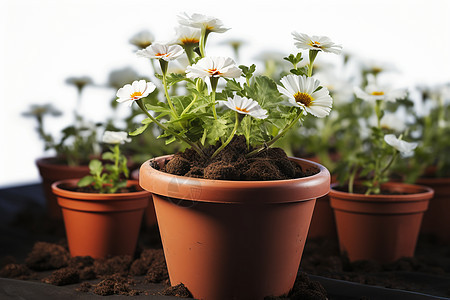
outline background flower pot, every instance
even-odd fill
[[[59,161],[57,157],[48,157],[46,158],[41,158],[36,160],[36,164],[39,170],[42,180],[42,185],[46,199],[47,211],[48,216],[53,219],[62,219],[61,209],[58,205],[56,196],[52,193],[52,184],[57,181],[67,179],[76,178],[80,178],[85,176],[89,174],[89,168],[87,165],[77,166],[69,166]]]
[[[423,186],[391,182],[382,185],[382,189],[395,193],[406,193],[404,194],[382,195],[367,195],[343,192],[335,189],[337,184],[333,184],[330,193],[331,205],[334,210],[341,253],[348,255],[349,261],[364,260],[374,260],[382,263],[391,262],[403,257],[413,257],[415,249],[423,215],[427,209],[429,201],[433,195],[433,190]]]
[[[90,256],[94,258],[103,258],[108,256],[121,255],[134,255],[142,218],[144,211],[148,204],[149,192],[141,190],[136,192],[126,193],[107,194],[74,192],[64,189],[65,186],[75,186],[79,179],[72,179],[55,182],[52,186],[53,192],[57,196],[58,202],[62,209],[69,249],[72,256]],[[128,180],[128,186],[138,186],[138,182],[133,180]]]
[[[416,183],[422,185],[430,187],[434,190],[434,196],[430,201],[428,209],[425,213],[423,219],[421,231],[423,233],[430,234],[436,237],[441,242],[448,244],[450,244],[450,220],[449,216],[450,208],[450,178],[419,178]]]
[[[149,204],[146,209],[144,213],[144,224],[148,227],[153,227],[157,225],[157,221],[155,209],[154,207],[152,195],[150,193],[149,198]],[[135,180],[139,181],[139,169],[135,170],[131,173],[131,178]]]
[[[140,168],[140,183],[143,188],[152,192],[162,241],[170,278],[172,286],[182,282],[188,288],[195,298],[206,299],[260,299],[270,295],[278,296],[288,293],[293,286],[301,258],[316,198],[328,194],[330,175],[325,168],[315,163],[297,158],[291,159],[306,168],[314,168],[321,171],[318,174],[300,179],[269,181],[241,181],[207,180],[172,175],[158,171],[151,167],[148,160]],[[168,156],[155,159],[161,165]]]

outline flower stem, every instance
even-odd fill
[[[273,138],[273,139],[266,143],[261,147],[254,150],[246,155],[246,157],[250,157],[255,155],[264,149],[271,146],[273,144],[279,139],[282,137],[296,124],[303,114],[303,112],[301,109],[297,116],[288,126],[283,129],[283,131]]]
[[[180,140],[188,144],[203,158],[207,158],[202,149],[198,147],[195,143],[184,137],[175,132],[167,127],[161,123],[146,110],[143,103],[142,99],[138,99],[140,100],[136,100],[136,101],[138,105],[145,114],[158,126],[165,131],[166,131],[173,135]]]
[[[235,125],[230,135],[226,141],[215,151],[211,157],[212,158],[216,157],[231,141],[233,138],[236,132],[239,125],[239,117],[238,112],[235,112],[235,119],[236,117]]]
[[[310,63],[308,65],[308,77],[310,77],[312,76],[313,66],[314,61],[319,51],[317,50],[310,50],[309,53],[309,59]]]
[[[217,116],[215,104],[216,90],[219,78],[217,77],[210,77],[211,87],[212,91],[211,96],[211,101],[213,113],[214,119],[217,120]]]
[[[209,32],[206,28],[202,28],[201,33],[199,44],[199,48],[201,56],[201,58],[205,57],[205,48],[207,37],[209,33]]]
[[[170,97],[168,91],[167,80],[166,75],[167,77],[168,62],[162,59],[159,59],[160,64],[162,72],[163,80],[163,84],[164,88],[165,96],[170,107],[172,111],[174,116],[178,118],[178,115],[173,105]]]

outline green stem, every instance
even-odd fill
[[[214,119],[216,120],[218,119],[217,116],[215,104],[216,90],[219,78],[220,77],[210,77],[211,87],[212,91],[211,96],[211,102],[213,113]]]
[[[355,167],[352,172],[349,178],[348,187],[348,191],[349,193],[353,193],[354,181],[356,176],[357,168]]]
[[[175,132],[167,127],[161,123],[155,118],[145,109],[144,104],[141,99],[137,100],[136,101],[138,105],[145,114],[158,126],[165,131],[166,131],[173,135],[180,140],[188,144],[203,158],[207,158],[203,151],[193,142]]]
[[[282,137],[296,124],[303,114],[303,112],[301,109],[300,111],[295,119],[286,127],[285,127],[283,131],[273,138],[273,139],[266,143],[261,147],[254,150],[246,155],[246,157],[250,157],[257,154],[258,153],[264,149],[271,146],[273,144],[279,139]]]
[[[168,91],[167,80],[166,75],[167,77],[168,62],[162,59],[159,59],[160,64],[162,72],[163,80],[163,85],[166,99],[172,111],[174,116],[178,118],[178,115],[173,105],[170,97]]]
[[[184,47],[189,63],[191,66],[194,62],[194,49],[196,44],[188,43],[189,44],[185,44]]]
[[[310,77],[312,76],[313,68],[313,64],[316,57],[319,51],[317,50],[310,50],[309,53],[309,58],[310,62],[308,66],[308,77]]]
[[[218,155],[231,141],[233,138],[238,128],[239,124],[239,117],[238,112],[235,112],[235,119],[236,117],[235,125],[230,135],[226,141],[215,151],[211,157],[212,159]]]
[[[210,32],[205,28],[202,28],[201,33],[199,44],[199,48],[200,52],[202,58],[205,57],[205,48],[207,37]]]

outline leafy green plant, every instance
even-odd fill
[[[322,52],[340,53],[341,46],[334,44],[328,37],[310,36],[293,32],[297,48],[309,50],[309,63],[304,67],[298,68],[299,63],[303,58],[301,53],[292,54],[285,58],[293,66],[289,74],[283,77],[279,84],[270,78],[262,75],[255,75],[256,65],[237,66],[231,58],[207,56],[205,47],[209,34],[228,31],[218,19],[197,14],[190,15],[179,15],[179,24],[192,30],[178,30],[177,45],[153,43],[144,49],[137,50],[137,56],[158,61],[162,73],[155,76],[161,81],[165,100],[150,104],[144,100],[157,88],[153,82],[143,80],[135,81],[120,88],[117,93],[117,101],[132,106],[135,102],[147,117],[142,122],[141,126],[129,134],[134,136],[142,133],[152,124],[156,124],[162,131],[161,137],[166,138],[166,145],[178,140],[196,151],[202,158],[209,159],[214,158],[232,139],[235,135],[242,135],[246,138],[249,152],[248,156],[254,155],[275,143],[307,116],[311,115],[321,118],[325,117],[331,112],[332,100],[326,87],[321,86],[319,81],[312,77],[313,65],[318,53]],[[183,55],[187,56],[189,63],[184,74],[169,73],[169,64]],[[207,154],[205,150],[208,145],[219,145],[215,153]],[[220,91],[220,83],[225,83]],[[196,29],[199,35],[194,35]]]
[[[129,176],[129,171],[127,165],[127,158],[121,154],[119,145],[129,141],[132,139],[127,138],[127,132],[117,132],[105,131],[103,138],[103,142],[111,144],[110,151],[102,153],[102,160],[106,162],[105,164],[101,161],[97,159],[92,159],[89,164],[90,174],[79,180],[78,185],[80,187],[84,187],[91,186],[100,193],[115,193],[122,188],[127,187],[127,179]]]

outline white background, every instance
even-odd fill
[[[114,96],[115,91],[103,87],[111,70],[131,66],[141,74],[148,75],[148,63],[136,58],[128,41],[131,36],[144,28],[153,32],[157,41],[166,41],[172,38],[177,14],[185,11],[190,14],[196,12],[220,18],[231,30],[223,34],[211,34],[208,43],[210,55],[231,55],[219,51],[220,47],[214,47],[224,40],[236,38],[246,40],[243,58],[239,63],[251,64],[253,58],[263,51],[272,50],[287,54],[295,50],[290,32],[294,30],[312,35],[325,35],[344,46],[345,51],[366,59],[393,64],[398,71],[396,85],[436,84],[450,82],[450,1],[441,0],[407,1],[384,0],[258,1],[198,1],[176,0],[160,1],[126,0],[3,0],[0,4],[0,131],[0,187],[39,181],[39,177],[34,162],[36,158],[53,153],[44,153],[42,143],[37,136],[33,120],[20,116],[33,103],[40,104],[51,102],[68,117],[50,121],[48,126],[57,131],[69,124],[76,99],[76,89],[64,83],[68,76],[90,76],[98,86],[87,89],[83,99],[83,113],[92,121],[102,121],[108,113],[110,99]]]

